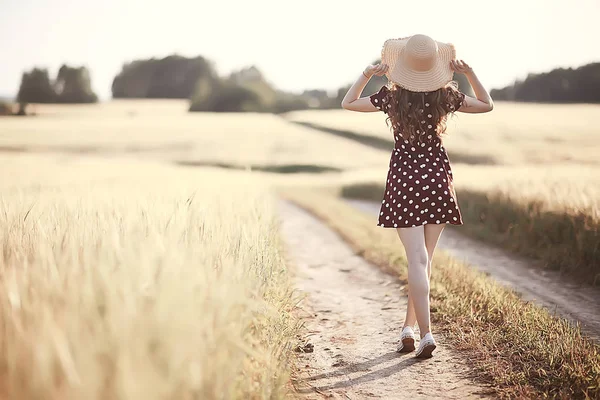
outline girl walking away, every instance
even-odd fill
[[[383,44],[381,64],[368,66],[343,98],[342,107],[350,111],[368,112],[383,111],[387,116],[386,121],[391,127],[395,143],[391,156],[385,189],[378,219],[378,226],[395,229],[406,251],[408,263],[408,306],[397,352],[412,352],[415,348],[415,336],[413,327],[418,323],[421,338],[415,357],[430,358],[436,346],[430,327],[429,281],[431,274],[431,261],[439,238],[446,224],[462,225],[463,221],[453,185],[453,176],[448,156],[442,141],[448,115],[455,112],[476,113],[490,112],[493,108],[493,101],[469,65],[456,59],[454,45],[436,41],[425,35],[416,35],[409,37],[388,40]],[[371,96],[359,97],[370,78],[374,75],[381,76],[385,74],[390,82]],[[452,81],[453,72],[466,74],[477,98],[470,97],[459,91],[456,83]]]

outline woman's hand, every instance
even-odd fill
[[[458,111],[470,113],[482,113],[491,111],[493,108],[493,102],[489,94],[479,80],[472,68],[462,60],[451,60],[451,66],[452,70],[458,73],[465,74],[473,91],[477,98],[466,96],[463,102]]]
[[[371,102],[370,96],[359,98],[363,90],[368,83],[371,77],[375,75],[380,76],[384,75],[388,70],[388,66],[384,64],[368,65],[348,91],[342,101],[342,108],[349,110],[363,112],[373,112],[380,111],[380,109],[374,106]]]
[[[452,70],[458,73],[467,74],[473,72],[472,68],[465,62],[462,60],[451,60],[451,66]]]
[[[388,70],[388,66],[384,64],[377,64],[373,65],[370,65],[366,67],[363,73],[369,78],[373,76],[374,75],[379,76],[383,76]]]

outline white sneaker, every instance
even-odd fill
[[[415,356],[418,358],[428,358],[432,357],[432,353],[436,346],[435,340],[429,331],[420,341],[418,349]]]
[[[413,330],[410,326],[406,326],[402,331],[400,339],[400,343],[396,351],[400,353],[404,353],[411,352],[415,350],[415,344],[414,346],[415,339],[415,335]]]

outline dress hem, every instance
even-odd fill
[[[390,225],[382,225],[378,223],[376,226],[384,228],[406,228],[417,227],[427,225],[436,225],[447,224],[459,226],[464,225],[464,223],[463,222],[453,221],[442,221],[438,223],[434,222],[427,222],[426,224],[422,223],[413,225],[400,225],[396,226]]]

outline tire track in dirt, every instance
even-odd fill
[[[448,348],[442,335],[434,333],[438,345],[433,358],[424,360],[416,359],[414,353],[400,354],[395,352],[407,304],[401,283],[355,254],[349,246],[334,232],[312,215],[292,203],[282,200],[279,204],[282,221],[282,233],[286,244],[287,256],[296,267],[295,282],[297,289],[307,295],[300,304],[300,314],[305,326],[305,339],[315,347],[313,353],[299,353],[297,367],[299,372],[295,386],[300,396],[309,399],[331,398],[348,399],[382,398],[387,399],[456,399],[485,398],[490,389],[472,382],[469,366]]]

